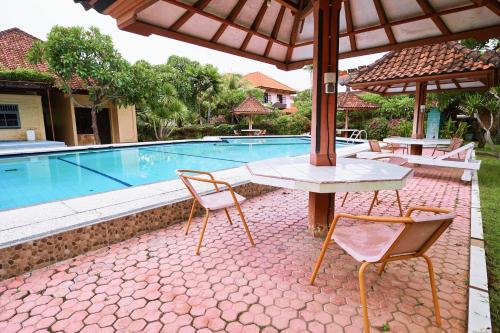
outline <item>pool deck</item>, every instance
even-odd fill
[[[251,248],[234,209],[229,210],[236,223],[229,225],[223,212],[212,214],[199,257],[194,255],[194,248],[199,235],[201,218],[195,218],[191,233],[185,237],[180,223],[118,243],[63,262],[0,282],[0,332],[218,332],[361,332],[362,323],[357,276],[358,263],[336,245],[330,246],[314,287],[307,283],[323,240],[311,236],[307,230],[307,193],[300,191],[280,189],[248,200],[243,206],[256,246]],[[374,267],[368,269],[366,276],[370,322],[373,332],[380,332],[385,325],[392,332],[467,332],[467,315],[471,218],[471,184],[460,181],[461,171],[444,168],[417,167],[413,178],[401,192],[401,199],[405,209],[410,205],[426,205],[453,208],[458,217],[428,253],[434,262],[443,323],[442,328],[437,327],[434,319],[432,299],[425,261],[416,259],[389,264],[384,274],[379,278]],[[352,194],[345,207],[340,207],[341,200],[337,200],[336,211],[365,215],[372,193]],[[374,215],[398,215],[392,191],[383,191],[380,196],[381,202],[374,210]]]

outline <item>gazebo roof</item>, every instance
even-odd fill
[[[88,8],[93,8],[116,19],[119,29],[147,36],[154,34],[269,63],[286,70],[296,69],[312,62],[313,52],[314,22],[311,0],[100,0],[73,0]],[[495,0],[343,0],[340,21],[339,52],[341,58],[345,58],[470,37],[482,39],[500,36],[500,3]]]
[[[234,108],[231,112],[234,114],[248,115],[252,115],[267,114],[272,112],[272,110],[265,106],[256,98],[252,96],[248,96],[241,104]]]
[[[436,44],[416,47],[390,52],[370,65],[351,70],[345,76],[341,76],[340,83],[354,88],[381,94],[415,93],[415,82],[427,82],[427,91],[476,90],[484,89],[499,83],[500,55],[495,52],[487,52],[483,54],[469,49],[456,42],[451,41]]]
[[[379,108],[378,104],[366,101],[359,97],[358,93],[348,91],[338,94],[338,100],[337,104],[339,110],[352,111],[362,111],[373,110]]]

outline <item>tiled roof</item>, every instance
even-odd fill
[[[350,91],[346,91],[348,92],[338,93],[338,100],[337,104],[339,109],[351,111],[358,110],[371,110],[379,108],[378,104],[366,101],[359,97],[358,94]]]
[[[34,65],[29,63],[27,59],[27,55],[33,44],[39,39],[18,28],[13,28],[1,31],[0,32],[0,69],[13,70],[18,68],[33,69],[42,72],[49,73],[47,63],[42,63]],[[77,89],[83,87],[83,83],[81,79],[77,78],[72,80],[71,85],[72,89]]]
[[[246,75],[243,78],[247,80],[255,87],[266,89],[271,89],[283,91],[288,92],[293,94],[297,92],[297,90],[271,78],[260,72],[254,72]]]
[[[341,84],[351,84],[400,79],[466,72],[477,71],[500,68],[500,57],[498,53],[494,52],[487,52],[483,54],[471,50],[456,42],[444,42],[441,43],[404,49],[399,51],[393,51],[388,53],[380,59],[368,66],[362,66],[349,71],[349,76],[345,76],[341,77]]]
[[[287,114],[293,114],[297,112],[298,112],[298,110],[295,106],[291,106],[291,107],[283,109],[282,111],[286,113]]]
[[[249,96],[238,106],[231,111],[235,114],[266,114],[272,112],[269,108],[265,107],[261,102],[254,97],[253,96]]]

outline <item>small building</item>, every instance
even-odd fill
[[[33,79],[26,78],[22,80],[10,78],[0,78],[0,141],[9,140],[27,140],[27,130],[34,131],[36,140],[46,140],[61,141],[70,146],[90,144],[95,143],[91,127],[91,120],[90,109],[82,106],[88,105],[88,92],[82,88],[80,80],[76,79],[72,83],[72,87],[75,91],[74,98],[76,102],[69,97],[51,83]],[[103,144],[114,143],[137,142],[136,110],[134,106],[121,107],[108,103],[98,112],[98,124],[100,137]],[[12,71],[18,69],[30,69],[42,73],[48,73],[47,64],[31,65],[26,58],[28,52],[37,38],[17,28],[0,31],[0,71]]]
[[[287,109],[293,108],[293,97],[298,91],[260,72],[254,72],[246,75],[243,78],[249,81],[252,86],[264,90],[264,98],[263,103],[272,105],[274,107],[283,110],[288,113],[294,113],[292,112],[287,112]]]

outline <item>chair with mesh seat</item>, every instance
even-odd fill
[[[193,202],[188,222],[185,229],[185,234],[188,234],[197,203],[201,205],[205,210],[205,214],[199,240],[195,251],[195,255],[199,255],[200,249],[207,224],[210,211],[214,211],[223,209],[230,224],[233,224],[227,208],[235,206],[240,216],[248,238],[252,246],[255,245],[242,210],[240,205],[247,199],[235,192],[230,184],[224,181],[215,180],[212,174],[208,172],[195,170],[177,170],[176,173],[187,188],[193,197]],[[192,182],[208,183],[213,185],[215,192],[210,194],[200,195],[193,185]],[[226,190],[221,190],[219,186],[224,186]]]
[[[334,242],[361,264],[358,275],[359,277],[360,293],[364,324],[364,331],[368,333],[370,329],[368,315],[364,277],[364,272],[369,265],[380,264],[379,275],[381,275],[389,262],[424,257],[428,267],[436,320],[437,324],[441,327],[441,319],[437,291],[432,262],[430,258],[425,254],[449,226],[457,214],[449,210],[438,208],[416,206],[418,207],[410,207],[404,217],[366,216],[357,216],[349,214],[339,214],[335,215],[315,265],[310,281],[313,284],[320,268],[323,259],[329,245]],[[355,220],[354,225],[337,227],[337,222],[344,218]],[[412,217],[413,213],[418,211],[428,213]],[[391,228],[388,224],[392,224],[396,228]],[[434,215],[426,215],[430,212]]]

